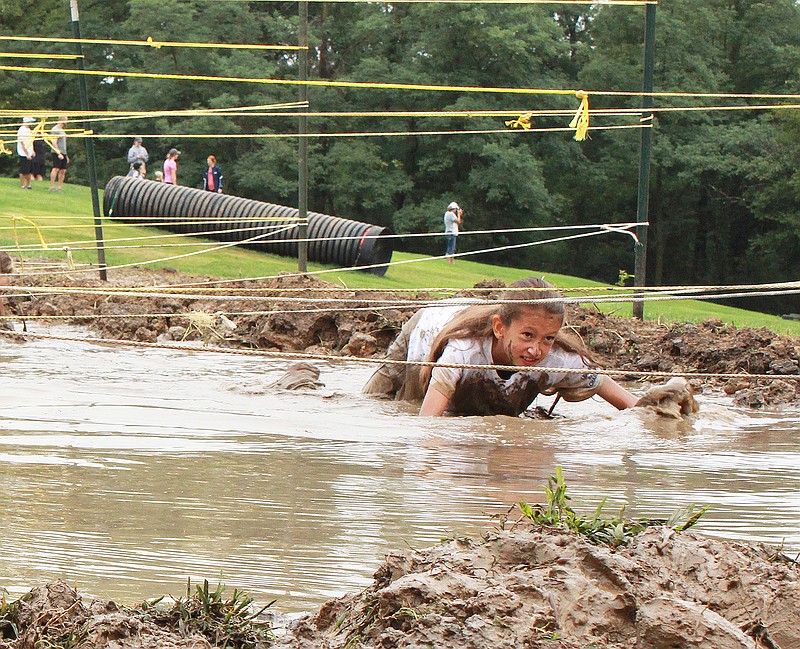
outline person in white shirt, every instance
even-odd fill
[[[33,117],[24,117],[17,133],[17,148],[19,167],[19,176],[22,189],[31,189],[32,176],[33,172],[33,160],[35,156],[33,145],[33,136],[30,125],[36,121]]]
[[[448,206],[443,218],[445,229],[445,236],[447,241],[447,245],[445,254],[449,263],[454,263],[454,257],[456,250],[457,239],[459,232],[459,226],[462,222],[463,218],[463,211],[456,202],[451,202]]]

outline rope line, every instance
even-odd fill
[[[335,273],[362,271],[372,268],[395,266],[448,258],[448,254],[397,261],[349,267],[342,267],[312,271],[288,273],[257,278],[247,278],[262,280],[303,276],[312,276]],[[615,229],[607,228],[602,228],[595,232],[585,233],[561,237],[540,241],[515,244],[453,254],[449,257],[462,257],[506,250],[530,247],[563,241],[619,232]],[[111,266],[106,266],[106,270],[110,270],[135,266],[154,264],[195,255],[244,244],[274,234],[274,232],[264,235],[260,235],[237,242],[232,242],[206,250],[187,253],[158,259]],[[219,283],[243,281],[239,279],[214,280],[214,283]],[[92,267],[68,272],[93,272]],[[54,273],[29,273],[28,276],[44,275]],[[286,228],[288,230],[298,226],[293,225]],[[634,234],[630,232],[625,233],[635,238]]]
[[[20,111],[0,110],[0,118],[21,118],[31,113],[54,114],[65,114],[72,120],[84,122],[102,122],[163,117],[221,115],[235,117],[269,116],[294,118],[300,116],[312,118],[352,117],[356,118],[377,117],[400,118],[404,117],[425,118],[445,118],[512,117],[523,113],[536,117],[560,117],[573,115],[574,111],[570,109],[548,109],[532,110],[528,109],[435,111],[333,111],[277,112],[280,108],[291,107],[302,108],[307,106],[308,102],[295,102],[275,105],[275,110],[268,109],[270,105],[221,109],[214,108],[170,111],[142,111],[132,112],[110,111],[64,112],[57,109],[39,109]],[[648,112],[656,113],[687,112],[798,109],[800,104],[749,104],[729,106],[714,105],[708,106],[678,106],[648,107]],[[642,108],[621,108],[595,109],[590,110],[592,117],[620,117],[627,116],[641,118]],[[136,132],[138,136],[153,138],[172,136],[172,134]],[[16,135],[16,130],[0,131],[0,135]],[[0,129],[15,127],[18,121],[12,124],[1,124]],[[135,134],[118,134],[113,137],[133,137]],[[85,117],[89,115],[109,115],[106,117]],[[186,134],[181,137],[189,137],[197,134]]]
[[[631,228],[640,225],[634,222],[613,224],[599,224],[518,228],[466,231],[459,234],[464,236],[477,235],[542,232],[597,228]],[[323,237],[292,239],[292,242],[325,242],[336,241],[401,238],[433,238],[445,236],[442,232],[426,233],[393,234],[329,237]],[[165,234],[104,239],[104,243],[169,238],[178,236],[195,237],[218,233],[230,233],[260,229],[267,226],[254,225],[237,228],[228,228],[221,230],[181,234]],[[219,218],[197,221],[167,221],[164,225],[175,225],[206,224],[210,221],[219,222]],[[64,241],[59,245],[96,244],[95,239]],[[234,217],[221,220],[233,223],[244,221],[257,222],[271,219],[248,218],[240,219]],[[45,249],[36,247],[36,244],[22,244],[17,247],[29,251]],[[89,223],[70,227],[74,229],[81,228],[94,229],[95,225]],[[39,226],[39,229],[63,229],[63,226]],[[164,244],[169,247],[199,244]],[[276,221],[295,220],[292,218],[280,219],[275,217]],[[113,223],[118,226],[132,225],[128,223]],[[162,222],[152,222],[153,226],[160,226]],[[298,224],[303,224],[303,220],[297,219]],[[281,226],[275,225],[268,227],[276,228]],[[8,228],[0,227],[0,231]]]
[[[149,37],[145,40],[92,39],[82,38],[38,37],[10,36],[0,36],[0,41],[13,41],[55,43],[72,43],[131,46],[143,46],[157,49],[165,47],[202,48],[251,50],[304,50],[308,47],[292,45],[233,44],[229,43],[197,42],[156,41]]]
[[[307,276],[314,276],[352,271],[362,271],[372,268],[396,266],[429,261],[445,259],[449,257],[464,257],[498,251],[530,247],[563,241],[611,233],[612,231],[606,228],[593,232],[554,238],[546,240],[491,248],[474,251],[461,252],[450,255],[429,256],[416,259],[411,259],[353,267],[330,269],[323,269],[315,271],[299,272],[253,278],[248,278],[248,281],[258,281],[283,278]],[[240,279],[222,279],[204,283],[211,284],[219,284],[244,281]]]
[[[411,288],[345,287],[331,284],[323,287],[221,287],[195,286],[190,296],[200,299],[210,297],[206,294],[225,290],[234,293],[254,292],[279,293],[306,292],[310,290],[322,293],[369,293],[373,292],[386,293],[446,293],[455,294],[466,290],[475,293],[487,293],[501,290],[505,292],[544,292],[554,290],[549,288],[487,287],[421,287]],[[659,286],[626,287],[615,285],[607,285],[568,287],[558,287],[554,289],[562,293],[575,292],[604,292],[623,291],[646,292],[711,291],[790,289],[800,289],[800,281],[778,283],[733,285]],[[147,295],[152,290],[173,295],[170,291],[186,291],[187,286],[180,284],[171,285],[123,286],[84,287],[66,286],[28,287],[10,285],[3,288],[23,292],[58,294],[82,293],[88,291],[111,295],[121,291]],[[25,277],[26,273],[14,273],[7,277]],[[248,281],[247,278],[235,281]]]
[[[131,71],[87,70],[0,65],[0,70],[57,74],[72,74],[92,76],[140,78],[211,82],[254,83],[270,85],[298,85],[302,86],[365,89],[404,90],[440,92],[469,92],[494,94],[565,95],[574,96],[581,91],[596,96],[623,97],[681,98],[767,99],[787,99],[800,100],[800,94],[760,93],[731,93],[709,92],[665,91],[646,92],[642,91],[575,90],[521,87],[513,88],[478,86],[462,86],[427,84],[416,84],[381,82],[362,82],[313,79],[308,80],[204,75],[186,75],[171,73],[151,73]]]
[[[83,55],[46,53],[42,54],[36,53],[6,52],[0,52],[0,58],[18,58],[41,59],[52,59],[73,60],[83,58]]]
[[[366,131],[344,132],[290,133],[212,134],[171,134],[167,136],[152,136],[188,139],[308,139],[316,138],[323,139],[353,138],[360,137],[418,137],[436,135],[470,135],[541,133],[562,132],[572,132],[574,127],[540,127],[521,130],[506,129],[457,129],[414,131]],[[623,130],[652,128],[652,124],[644,124],[638,123],[587,127],[587,131]],[[131,136],[116,134],[100,134],[92,132],[86,132],[73,138],[118,139]],[[13,144],[15,139],[3,140],[4,144]]]
[[[77,287],[71,288],[29,287],[11,285],[3,288],[7,292],[43,295],[90,295],[114,297],[136,297],[196,300],[213,300],[219,302],[243,302],[279,300],[284,303],[311,304],[334,304],[339,306],[326,308],[316,307],[311,309],[282,311],[272,308],[267,311],[228,312],[225,315],[270,315],[292,313],[327,312],[341,310],[342,305],[363,304],[368,301],[368,306],[348,308],[349,312],[401,308],[446,308],[452,306],[452,302],[436,298],[400,299],[366,299],[362,297],[352,297],[340,298],[308,296],[236,295],[211,296],[161,291],[156,287],[143,287],[151,290],[134,290],[124,287],[114,289]],[[655,294],[638,295],[633,288],[629,294],[611,296],[605,295],[575,297],[541,298],[526,300],[503,298],[460,298],[459,304],[470,305],[535,304],[560,304],[569,305],[615,303],[638,301],[644,302],[725,299],[800,294],[800,284],[795,283],[788,287],[769,290],[759,290],[722,293],[711,293],[691,292],[688,288],[686,293],[656,289]],[[64,318],[104,318],[104,314],[65,315]],[[152,317],[164,317],[181,315],[173,312],[146,314]],[[121,317],[144,317],[145,314],[129,314]],[[303,289],[290,289],[296,292],[314,290],[307,287]],[[270,293],[272,289],[264,288],[264,293]],[[52,316],[31,316],[46,319]],[[14,319],[13,315],[5,319]]]
[[[102,339],[83,337],[71,337],[46,334],[18,333],[0,330],[0,335],[18,337],[86,343],[96,345],[138,347],[146,349],[159,349],[183,351],[194,351],[255,357],[325,361],[332,363],[346,363],[376,365],[393,365],[505,371],[518,372],[555,372],[567,374],[594,374],[616,376],[658,377],[662,378],[673,377],[741,379],[754,380],[800,380],[800,375],[753,374],[747,373],[674,372],[591,368],[558,368],[526,366],[457,364],[406,360],[367,358],[351,356],[346,357],[333,355],[263,350],[252,350],[211,347],[205,347],[176,343],[167,344],[117,339]]]
[[[194,251],[178,255],[174,255],[157,259],[134,262],[109,266],[105,266],[105,270],[112,270],[154,264],[198,255],[216,251],[239,245],[243,245],[281,232],[281,229],[273,232],[257,235],[240,241],[225,243],[220,245],[216,245],[204,250]],[[70,274],[87,272],[96,272],[96,268],[92,266],[79,269],[68,269],[65,271],[60,271],[64,274]],[[58,274],[58,270],[49,272],[36,272],[27,274],[28,277],[35,276]],[[283,229],[288,230],[295,228],[297,224],[293,224]]]

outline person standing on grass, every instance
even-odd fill
[[[222,193],[224,177],[221,168],[217,165],[217,161],[214,155],[209,155],[207,159],[207,169],[204,173],[203,178],[203,189],[207,191],[218,193]]]
[[[454,263],[454,257],[456,250],[457,239],[459,231],[459,226],[462,222],[463,216],[463,211],[456,202],[451,202],[448,206],[447,210],[444,214],[445,235],[447,242],[446,252],[445,253],[448,263]]]
[[[142,144],[142,138],[139,136],[135,136],[132,145],[129,149],[127,155],[127,160],[131,169],[135,162],[141,162],[143,171],[146,175],[146,164],[149,160],[149,155],[146,149]]]
[[[168,184],[178,185],[177,176],[177,160],[181,152],[175,148],[173,148],[168,151],[167,157],[163,165],[164,177],[164,182]]]
[[[38,130],[34,136],[33,147],[35,154],[32,163],[32,176],[34,180],[42,181],[46,173],[46,154],[48,149],[47,144],[41,132]]]
[[[65,126],[68,120],[67,116],[60,116],[55,124],[50,131],[50,144],[53,149],[52,158],[52,168],[50,176],[50,184],[49,191],[59,192],[63,191],[63,185],[69,163],[69,157],[67,154],[67,140]]]
[[[33,137],[30,125],[36,121],[33,117],[24,117],[17,133],[17,148],[21,188],[26,189],[31,189],[31,185],[33,168],[33,160],[35,156],[35,152],[33,146]]]

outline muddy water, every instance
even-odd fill
[[[721,396],[701,395],[701,412],[691,424],[665,421],[634,412],[618,413],[600,401],[558,406],[564,418],[551,421],[519,420],[505,417],[422,420],[404,405],[366,400],[358,392],[371,370],[358,365],[321,365],[325,389],[305,394],[264,392],[264,386],[282,373],[284,362],[191,351],[141,350],[48,340],[17,344],[0,337],[0,469],[4,499],[0,521],[0,584],[14,596],[57,576],[95,596],[131,603],[166,593],[182,595],[187,581],[206,578],[250,591],[260,602],[276,598],[281,611],[299,611],[366,584],[386,551],[407,546],[422,547],[447,536],[476,534],[516,500],[541,501],[542,486],[555,465],[562,464],[578,511],[590,513],[604,495],[612,512],[625,502],[631,515],[663,516],[689,503],[713,505],[697,529],[713,536],[783,543],[790,552],[800,552],[800,416],[796,410],[757,414],[731,408]]]

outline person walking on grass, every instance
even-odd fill
[[[69,157],[67,153],[67,140],[65,126],[68,120],[67,116],[60,116],[55,124],[50,131],[50,145],[53,149],[52,158],[52,168],[50,176],[50,184],[49,191],[59,192],[63,191],[63,186],[69,162]]]
[[[445,253],[448,263],[454,263],[454,257],[456,250],[457,239],[459,231],[459,226],[462,222],[463,216],[463,211],[456,202],[451,202],[444,214],[445,235],[447,242],[446,251]]]
[[[17,148],[19,171],[20,184],[22,189],[32,189],[31,185],[33,169],[33,160],[35,156],[35,152],[33,146],[33,137],[30,125],[36,121],[33,117],[24,117],[17,133]]]
[[[181,152],[175,148],[173,148],[168,151],[167,157],[163,165],[164,179],[164,183],[176,185],[178,184],[177,177],[177,160]]]

